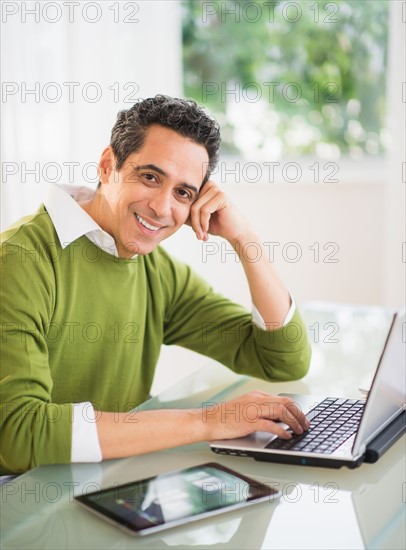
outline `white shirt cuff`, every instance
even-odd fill
[[[72,440],[71,455],[71,463],[86,462],[102,462],[102,454],[98,437],[95,416],[95,412],[93,406],[90,402],[74,403],[73,406]]]
[[[269,330],[261,315],[253,303],[252,306],[252,318],[253,322],[263,330]],[[289,310],[285,318],[282,327],[286,326],[292,318],[294,314],[296,309],[296,305],[294,299],[290,294],[291,305]]]

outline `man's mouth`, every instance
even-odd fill
[[[135,216],[136,218],[139,222],[141,224],[146,228],[149,230],[154,231],[161,229],[161,227],[156,226],[152,225],[142,218],[139,214],[135,213]]]

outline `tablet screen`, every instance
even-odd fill
[[[255,481],[216,463],[208,463],[185,469],[162,474],[146,479],[79,496],[76,500],[137,534],[145,534],[218,513],[222,511],[265,500],[271,500],[280,495],[272,487]]]

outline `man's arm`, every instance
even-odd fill
[[[220,236],[224,238],[232,245],[239,257],[243,266],[249,286],[253,304],[257,308],[269,330],[282,327],[291,304],[290,296],[267,257],[267,254],[258,236],[250,226],[248,222],[213,181],[208,181],[199,197],[192,207],[190,222],[198,238],[202,240],[207,240],[209,234]],[[255,243],[255,259],[249,256],[249,245]]]
[[[46,333],[52,322],[52,312],[55,294],[52,279],[52,264],[42,256],[40,246],[36,249],[28,239],[20,247],[11,239],[5,241],[0,250],[0,320],[1,335],[0,358],[1,371],[0,384],[0,439],[2,443],[0,457],[0,471],[16,473],[21,473],[40,464],[49,463],[69,463],[70,459],[72,405],[68,403],[59,404],[53,403],[51,397],[53,382],[50,369]]]
[[[275,422],[281,421],[287,424],[295,433],[300,434],[309,427],[309,423],[297,405],[286,397],[277,397],[258,391],[254,391],[229,401],[199,409],[179,410],[157,410],[128,413],[120,413],[98,412],[96,416],[97,420],[97,428],[103,459],[107,459],[131,456],[197,442],[242,437],[256,431],[274,433],[285,440],[291,438],[291,434]],[[249,417],[243,413],[251,403],[256,406],[252,408],[256,413],[255,418],[250,411]]]
[[[264,247],[256,233],[249,229],[246,234],[239,236],[238,240],[230,243],[233,247],[238,255],[243,266],[249,286],[252,302],[259,312],[268,331],[283,326],[284,321],[291,306],[291,300],[290,295],[268,259]],[[259,259],[253,259],[249,257],[248,251],[251,243],[255,243],[255,255]]]

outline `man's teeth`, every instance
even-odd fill
[[[137,214],[135,214],[135,215],[137,219],[142,225],[148,229],[154,231],[156,231],[161,228],[154,226],[153,226],[147,222],[140,216]]]

